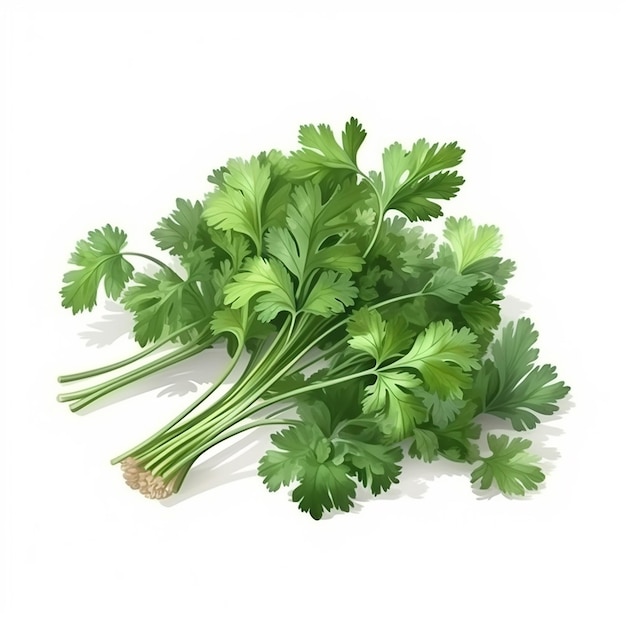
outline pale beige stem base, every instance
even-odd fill
[[[174,481],[166,483],[161,476],[155,476],[150,471],[146,470],[132,457],[128,457],[121,462],[121,467],[126,484],[132,488],[137,490],[146,497],[152,499],[164,499],[171,495],[173,491]]]

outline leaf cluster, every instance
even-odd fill
[[[64,275],[63,305],[77,312],[94,308],[100,288],[134,314],[134,338],[142,346],[166,339],[205,347],[226,340],[231,354],[249,353],[248,368],[232,393],[232,415],[249,415],[249,409],[296,398],[298,415],[272,436],[273,447],[260,459],[259,472],[270,491],[296,482],[292,498],[316,520],[331,509],[349,510],[357,496],[357,484],[377,495],[398,483],[403,455],[429,463],[440,457],[474,465],[471,481],[487,489],[494,481],[504,493],[519,495],[536,488],[544,477],[525,439],[486,434],[491,455],[482,458],[479,445],[483,429],[480,414],[489,413],[508,421],[516,431],[535,427],[541,415],[551,415],[568,390],[551,365],[537,365],[537,334],[529,319],[509,323],[501,330],[500,300],[516,265],[500,255],[501,235],[495,225],[476,225],[468,218],[447,217],[441,241],[418,224],[440,216],[442,202],[456,196],[464,180],[456,171],[464,152],[456,143],[430,144],[422,138],[407,148],[396,142],[383,151],[381,171],[362,172],[357,156],[366,134],[361,124],[352,117],[338,139],[327,124],[300,127],[300,148],[287,156],[275,149],[246,159],[232,158],[208,177],[213,186],[202,201],[176,200],[176,209],[151,231],[157,247],[171,256],[169,263],[126,250],[127,234],[108,225],[79,242],[69,261],[76,267]],[[311,351],[321,352],[322,368],[307,375]],[[129,258],[151,262],[150,271],[136,271]]]

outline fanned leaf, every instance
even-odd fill
[[[318,520],[324,512],[336,509],[347,511],[352,506],[356,488],[353,476],[376,495],[397,483],[401,468],[402,451],[400,447],[382,440],[382,434],[375,419],[362,416],[357,418],[353,411],[354,405],[346,402],[345,397],[351,398],[351,394],[342,394],[327,389],[312,392],[312,398],[300,404],[298,410],[301,420],[298,424],[273,435],[272,440],[275,447],[264,455],[259,466],[259,472],[268,488],[273,491],[294,481],[299,482],[293,493],[293,500],[299,503],[299,508]]]
[[[421,394],[424,404],[428,411],[430,419],[435,427],[444,428],[457,417],[460,411],[465,405],[465,401],[457,398],[441,398],[435,393],[430,393],[422,390]]]
[[[327,201],[323,202],[320,187],[307,183],[294,189],[286,213],[287,228],[279,227],[269,229],[266,235],[266,246],[270,254],[281,261],[301,285],[316,269],[330,269],[350,272],[359,270],[364,262],[355,243],[348,243],[327,245],[328,239],[343,232],[351,225],[348,209],[364,199],[364,187],[358,185],[353,181],[347,181],[338,187]]]
[[[125,292],[122,301],[125,308],[133,313],[134,321],[133,333],[137,342],[142,346],[154,341],[188,324],[189,320],[188,313],[189,307],[198,306],[191,301],[192,296],[186,291],[186,283],[170,272],[161,269],[153,277],[143,273],[136,273],[135,278],[136,284],[128,288]]]
[[[255,308],[261,321],[268,322],[275,318],[277,314],[284,311],[293,315],[296,311],[293,285],[285,268],[275,260],[267,260],[260,257],[254,257],[247,260],[242,271],[233,278],[233,282],[225,287],[225,295],[224,302],[236,309],[244,306],[254,298],[257,298]]]
[[[393,364],[393,368],[408,368],[416,370],[421,374],[428,388],[444,397],[462,398],[462,389],[469,386],[471,380],[467,371],[478,368],[476,337],[465,327],[456,331],[450,321],[431,323],[425,331],[418,336],[408,353]]]
[[[344,151],[350,159],[350,161],[356,165],[357,154],[359,149],[366,137],[366,132],[356,118],[352,117],[346,124],[343,132],[342,133],[342,146]]]
[[[537,414],[552,415],[558,408],[557,402],[569,392],[569,388],[560,381],[556,381],[557,376],[556,369],[552,365],[533,366],[539,353],[535,346],[538,336],[531,321],[527,318],[522,318],[515,323],[509,323],[503,329],[501,338],[493,343],[492,357],[486,361],[476,378],[474,394],[482,400],[483,411],[509,420],[516,430],[524,430],[534,428],[539,421]]]
[[[277,450],[269,450],[260,461],[258,469],[258,474],[264,478],[264,482],[270,491],[276,491],[282,486],[287,486],[294,480],[303,477],[303,468],[306,456],[311,453],[311,435],[317,435],[316,431],[304,426],[285,429],[272,435],[271,439]]]
[[[151,234],[157,243],[158,247],[180,257],[184,257],[201,244],[208,243],[202,235],[201,229],[206,227],[202,218],[203,208],[201,202],[193,202],[179,198],[176,201],[176,209],[167,217],[161,220]]]
[[[261,251],[263,233],[266,228],[271,225],[264,220],[263,209],[264,198],[270,184],[270,164],[262,164],[257,157],[252,157],[248,162],[241,159],[232,159],[228,161],[226,171],[223,176],[224,184],[205,198],[203,216],[209,225],[224,230],[234,230],[248,236],[256,246],[257,251]]]
[[[126,232],[107,224],[103,228],[90,231],[86,240],[79,240],[68,262],[81,268],[65,273],[63,279],[64,285],[60,292],[62,296],[62,305],[75,313],[85,310],[92,310],[96,304],[99,287],[103,283],[105,294],[116,301],[133,274],[134,268],[123,256],[122,252],[127,242]]]
[[[417,428],[413,430],[413,435],[409,449],[409,455],[429,463],[437,458],[438,444],[437,436],[432,431],[421,428]]]
[[[459,310],[466,324],[477,336],[483,338],[487,344],[491,339],[494,331],[499,325],[501,321],[500,306],[494,302],[482,298],[482,301],[475,301],[463,302],[459,304]]]
[[[298,503],[299,509],[309,513],[314,519],[319,520],[325,511],[330,511],[335,508],[347,512],[353,505],[353,500],[356,494],[356,484],[349,475],[350,469],[346,464],[335,465],[332,461],[318,462],[309,454],[304,461],[300,483],[293,491],[293,501]]]
[[[469,293],[478,280],[478,276],[471,274],[463,275],[448,267],[440,267],[436,271],[426,287],[425,293],[436,296],[444,300],[453,304],[457,304],[461,302],[465,296]]]
[[[337,456],[354,468],[354,472],[358,479],[365,487],[369,487],[373,495],[377,495],[399,482],[398,478],[402,469],[399,463],[403,458],[402,449],[398,446],[365,441],[356,439],[342,440],[335,444],[335,452]]]
[[[359,170],[356,164],[357,152],[364,139],[366,134],[362,127],[355,118],[351,118],[346,124],[342,137],[342,146],[338,143],[329,125],[321,124],[317,126],[311,125],[304,125],[300,127],[299,138],[302,149],[292,154],[292,168],[290,174],[297,179],[310,179],[317,183],[326,175],[344,171],[346,175]]]
[[[513,495],[523,495],[529,490],[536,490],[545,477],[537,463],[540,458],[526,451],[531,445],[531,441],[520,438],[509,439],[506,435],[498,436],[489,434],[487,439],[492,455],[481,459],[481,464],[472,472],[471,479],[472,483],[480,481],[480,489],[488,489],[495,480],[498,487],[503,493]]]
[[[470,219],[466,217],[459,219],[450,217],[446,220],[444,236],[449,243],[454,255],[457,271],[462,272],[476,262],[495,256],[501,247],[501,235],[497,227],[490,225],[482,225],[475,227]]]
[[[326,317],[343,312],[348,307],[353,305],[358,294],[358,290],[350,279],[346,274],[342,274],[332,271],[326,271],[321,273],[315,282],[304,302],[302,306],[302,311],[311,314]]]
[[[421,383],[415,376],[407,372],[391,371],[387,372],[378,372],[374,383],[366,387],[362,405],[364,413],[375,413],[380,414],[381,428],[391,441],[400,441],[409,436],[415,426],[427,420],[428,416],[424,406],[420,399],[408,390],[419,387]]]
[[[397,192],[389,203],[389,207],[400,211],[411,220],[429,220],[442,214],[440,203],[433,200],[448,200],[455,196],[465,180],[455,172],[442,172],[420,180],[412,185],[407,185]]]
[[[438,441],[438,447],[441,455],[451,460],[458,461],[475,462],[479,457],[479,450],[476,442],[481,434],[481,425],[474,420],[479,412],[474,402],[466,402],[456,417],[445,426],[439,426],[433,429]]]
[[[331,443],[327,437],[330,420],[328,409],[323,403],[318,402],[306,407],[302,415],[303,421],[299,424],[277,433],[272,436],[273,445],[279,450],[269,450],[261,460],[259,467],[259,473],[270,490],[274,490],[295,480],[299,483],[293,493],[293,500],[298,503],[301,510],[307,512],[315,519],[320,519],[324,511],[329,511],[336,508],[347,512],[352,506],[357,487],[350,476],[350,467],[336,458]]]
[[[455,143],[431,146],[421,138],[408,152],[398,143],[391,144],[383,153],[383,177],[376,175],[371,176],[379,191],[386,209],[395,209],[401,211],[411,220],[428,220],[441,214],[440,205],[431,199],[448,199],[455,196],[464,180],[454,172],[440,172],[459,165],[464,151]]]
[[[401,353],[412,339],[412,334],[402,318],[395,318],[391,320],[384,320],[378,311],[363,307],[352,314],[348,322],[347,329],[350,336],[348,343],[352,348],[366,353],[373,357],[377,364],[381,364],[388,359]]]
[[[430,269],[432,265],[431,257],[436,239],[434,235],[424,233],[424,229],[418,225],[410,225],[405,217],[396,216],[392,218],[385,218],[382,223],[380,235],[372,249],[372,258],[383,257],[396,274],[420,275],[425,269]]]
[[[216,311],[211,322],[211,329],[215,335],[223,335],[229,333],[233,335],[241,345],[246,339],[248,324],[247,306],[239,309],[230,308]]]

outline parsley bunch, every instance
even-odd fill
[[[246,160],[234,158],[208,176],[213,188],[202,201],[176,200],[176,209],[151,232],[159,248],[174,257],[167,263],[147,254],[126,251],[127,233],[108,224],[77,243],[61,292],[64,306],[76,313],[94,308],[100,290],[132,312],[134,337],[143,350],[129,359],[95,370],[59,377],[65,383],[127,368],[125,372],[88,388],[58,396],[75,411],[134,381],[224,342],[232,359],[212,386],[159,432],[111,461],[121,464],[127,484],[149,497],[162,498],[178,491],[192,465],[204,453],[236,434],[260,426],[285,427],[272,435],[273,447],[260,459],[259,472],[270,491],[296,482],[292,499],[315,519],[334,508],[347,511],[353,504],[359,482],[376,496],[398,482],[404,453],[428,463],[440,456],[474,466],[470,479],[484,489],[495,483],[503,493],[521,495],[538,487],[544,476],[526,439],[486,434],[487,454],[481,453],[481,414],[488,413],[506,420],[517,431],[535,428],[540,416],[552,414],[568,391],[551,365],[537,365],[536,331],[525,317],[499,330],[502,292],[515,266],[498,255],[502,240],[496,226],[474,225],[469,218],[447,218],[440,243],[417,223],[441,216],[441,202],[455,196],[464,180],[455,172],[464,152],[454,143],[429,145],[423,138],[407,149],[395,142],[382,154],[382,171],[365,173],[357,165],[357,154],[366,134],[357,120],[351,118],[338,139],[327,125],[300,127],[300,149],[287,156],[273,149]],[[243,372],[227,391],[210,398],[229,378],[240,359],[246,360]],[[134,271],[134,257],[150,261],[155,267],[148,273]],[[164,346],[170,349],[145,359]]]

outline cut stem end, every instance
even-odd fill
[[[121,467],[126,484],[131,488],[137,490],[146,497],[150,499],[163,499],[168,497],[174,492],[174,479],[166,483],[161,476],[154,475],[139,464],[137,460],[132,457],[127,457],[121,463]]]

